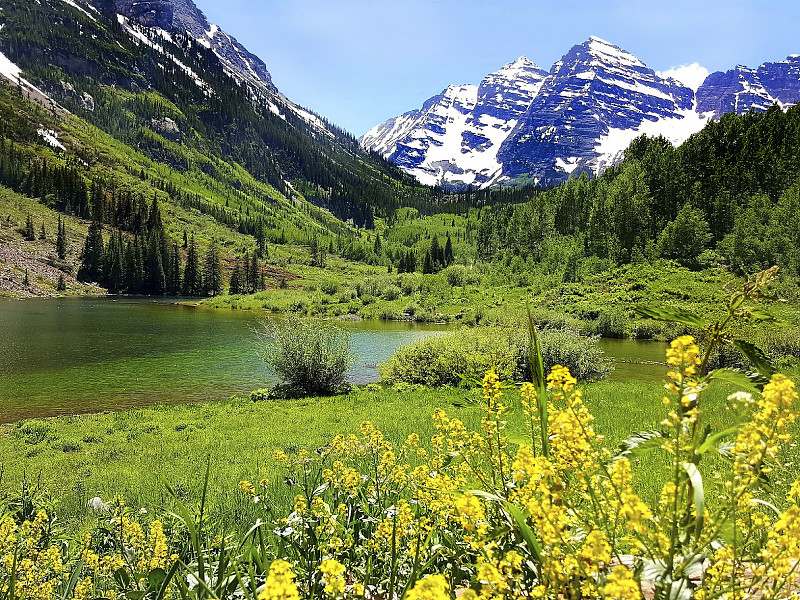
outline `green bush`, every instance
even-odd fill
[[[389,384],[420,384],[433,387],[461,384],[461,375],[479,379],[490,368],[495,368],[502,379],[508,379],[513,376],[517,361],[517,352],[511,348],[511,331],[494,328],[465,328],[443,336],[428,338],[399,349],[391,359],[379,367],[381,380]]]
[[[405,383],[431,386],[458,385],[461,381],[460,375],[478,379],[490,368],[495,368],[501,379],[508,380],[514,378],[520,380],[529,379],[527,332],[521,333],[518,328],[490,327],[480,327],[460,330],[448,335],[426,339],[401,348],[388,362],[380,366],[381,379],[389,384]],[[597,346],[597,336],[588,337],[570,329],[550,329],[540,332],[540,339],[545,366],[548,370],[557,364],[567,366],[572,373],[584,380],[601,378],[611,370],[610,363],[604,357],[603,351]]]
[[[601,379],[612,370],[611,364],[597,344],[599,336],[585,336],[576,330],[564,328],[562,329],[546,329],[539,332],[539,337],[545,373],[549,371],[556,365],[566,366],[575,377],[583,381]],[[515,344],[518,352],[516,377],[521,380],[530,378],[529,353],[529,342],[527,332],[519,335],[518,340]]]
[[[345,373],[356,357],[351,351],[350,333],[332,323],[300,318],[293,315],[289,315],[284,318],[268,318],[262,321],[264,342],[261,354],[264,361],[291,386],[308,395],[333,394],[345,386]]]

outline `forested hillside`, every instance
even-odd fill
[[[767,113],[726,114],[676,148],[662,138],[639,137],[629,147],[624,160],[593,181],[584,176],[535,195],[529,202],[485,210],[481,216],[477,238],[478,255],[487,261],[505,254],[538,263],[545,261],[564,265],[564,280],[577,281],[581,276],[620,264],[665,258],[695,269],[723,264],[735,271],[754,271],[775,263],[796,276],[800,267],[800,213],[797,196],[800,191],[800,106],[784,112],[775,105]]]

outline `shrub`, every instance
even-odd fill
[[[262,321],[264,342],[261,355],[264,361],[289,384],[308,395],[333,394],[345,385],[345,373],[356,357],[351,351],[350,334],[343,329],[331,323],[300,318],[292,314],[284,318],[269,318]]]
[[[521,380],[529,378],[528,340],[527,335],[521,335],[515,330],[499,327],[463,329],[448,335],[426,339],[401,348],[380,370],[381,378],[392,384],[401,382],[431,386],[456,385],[461,381],[460,375],[476,379],[481,377],[488,368],[495,368],[502,379],[516,378]],[[610,363],[604,357],[603,352],[597,345],[597,336],[586,337],[571,329],[544,330],[540,335],[544,364],[547,369],[559,364],[568,368],[583,379],[600,379],[611,370]]]
[[[558,365],[567,367],[573,375],[583,380],[601,379],[612,370],[611,364],[597,344],[599,336],[585,336],[574,330],[573,329],[545,329],[539,333],[539,337],[543,363],[545,370],[549,370]],[[530,378],[529,353],[529,342],[527,334],[519,336],[515,344],[518,352],[516,377],[521,381]]]
[[[488,368],[495,368],[502,378],[509,379],[516,369],[517,354],[511,347],[510,332],[496,329],[482,328],[468,329],[464,328],[447,335],[428,338],[400,348],[388,362],[380,365],[379,370],[382,380],[390,384],[404,383],[409,384],[420,384],[433,387],[461,384],[461,375],[479,379]]]

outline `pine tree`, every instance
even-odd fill
[[[177,242],[174,242],[172,251],[170,255],[171,266],[170,271],[170,279],[168,285],[168,294],[177,295],[181,292],[181,264],[180,255]]]
[[[29,241],[34,241],[36,238],[33,221],[31,216],[32,215],[28,214],[26,219],[25,234],[25,239]]]
[[[58,258],[62,260],[66,258],[67,245],[66,236],[65,226],[61,216],[59,215],[57,238],[56,239],[56,249]]]
[[[259,266],[257,256],[255,252],[254,252],[251,258],[251,262],[249,266],[249,289],[252,294],[258,291],[259,285],[259,280],[258,276],[259,272]]]
[[[207,253],[203,273],[204,292],[209,295],[214,296],[220,294],[222,290],[222,276],[219,252],[215,242],[212,242]]]
[[[242,290],[241,283],[241,273],[240,264],[238,260],[235,263],[230,279],[229,286],[229,294],[233,295],[240,294]]]
[[[27,267],[25,270],[23,285],[27,287],[30,285],[29,277],[29,273]]]
[[[93,221],[89,227],[82,254],[82,261],[78,271],[78,279],[87,282],[99,282],[102,278],[102,264],[104,255],[104,251],[102,231],[102,226],[98,221]]]
[[[448,232],[444,253],[444,265],[447,266],[451,265],[454,261],[453,249],[452,244],[452,240]]]
[[[423,264],[423,274],[432,274],[434,271],[434,267],[430,251],[426,251],[426,252]]]
[[[444,255],[440,246],[437,236],[433,236],[431,241],[430,252],[431,270],[427,272],[432,273],[438,271],[443,266],[444,260]]]
[[[188,248],[187,259],[184,270],[183,287],[183,294],[187,296],[197,296],[202,293],[201,284],[201,277],[199,267],[199,261],[194,239],[194,235],[192,235]]]
[[[59,279],[57,285],[57,291],[61,292],[66,291],[66,285],[65,280],[63,274],[60,274]]]
[[[382,244],[381,240],[380,235],[379,233],[376,233],[375,241],[374,243],[373,250],[376,255],[376,256],[380,257],[382,252]]]
[[[159,236],[154,233],[148,238],[146,252],[146,271],[145,292],[152,294],[163,294],[166,290],[166,276],[164,267],[163,258],[159,242]]]
[[[44,223],[43,222],[40,229],[39,238],[41,240],[46,240],[46,231]]]

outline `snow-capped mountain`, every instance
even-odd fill
[[[697,92],[697,109],[702,112],[712,112],[715,119],[727,112],[736,112],[740,114],[752,109],[759,111],[765,111],[775,103],[783,107],[788,107],[800,101],[800,55],[793,55],[782,61],[762,64],[757,70],[739,65],[734,69],[726,72],[711,73]]]
[[[420,110],[411,111],[371,129],[359,140],[364,147],[379,153],[425,183],[457,187],[469,185],[484,187],[520,178],[553,183],[583,171],[598,173],[621,159],[627,145],[640,134],[662,135],[677,145],[702,128],[707,121],[729,111],[765,110],[775,102],[785,107],[800,100],[800,57],[794,56],[777,63],[767,63],[755,70],[740,67],[727,73],[713,73],[696,91],[673,78],[663,78],[631,53],[594,36],[587,41],[570,49],[547,73],[524,57],[487,76],[477,88],[472,85],[452,86],[426,102]]]
[[[522,57],[485,77],[480,85],[449,86],[438,95],[430,99],[418,110],[411,111],[373,128],[361,138],[362,145],[381,154],[426,184],[470,184],[481,185],[493,183],[501,173],[503,166],[496,160],[500,148],[538,93],[547,73],[526,58]]]

